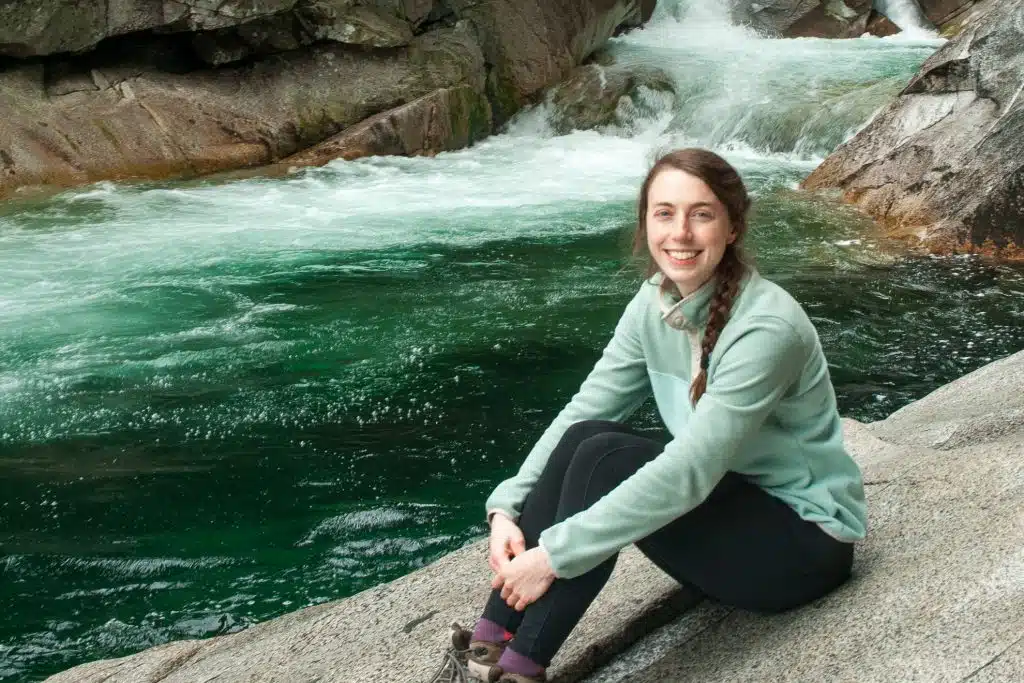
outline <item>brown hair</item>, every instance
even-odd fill
[[[727,321],[749,259],[743,250],[742,242],[748,227],[748,217],[751,201],[739,173],[719,155],[704,149],[688,148],[670,152],[660,157],[651,168],[641,188],[638,203],[638,222],[633,241],[634,256],[645,256],[647,262],[645,276],[650,277],[657,273],[658,269],[648,250],[646,218],[648,209],[648,196],[652,182],[662,170],[675,169],[702,179],[726,208],[731,227],[737,236],[727,248],[715,271],[717,283],[710,305],[709,315],[701,348],[700,370],[693,380],[690,395],[691,401],[694,406],[706,390],[710,356]]]

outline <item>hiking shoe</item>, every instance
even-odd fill
[[[524,676],[520,674],[508,673],[503,672],[500,667],[495,666],[491,668],[490,677],[486,679],[488,683],[544,683],[548,680],[543,674],[540,678]]]
[[[472,632],[462,627],[457,622],[452,624],[451,650],[458,653],[459,660],[465,667],[470,679],[487,682],[492,670],[500,658],[507,644],[506,642],[498,643],[483,641],[471,641]]]

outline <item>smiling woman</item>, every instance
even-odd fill
[[[762,612],[779,612],[803,605],[833,590],[849,578],[855,543],[866,533],[866,509],[861,472],[844,448],[838,408],[825,357],[811,321],[790,294],[761,277],[738,257],[739,242],[745,233],[750,202],[739,173],[721,157],[707,150],[683,149],[658,159],[641,187],[634,244],[647,246],[653,272],[626,308],[605,351],[578,392],[537,442],[516,475],[500,483],[485,503],[491,526],[489,563],[494,574],[491,595],[473,632],[455,626],[448,661],[461,661],[469,675],[494,683],[539,683],[556,653],[609,578],[620,550],[632,543],[673,578],[724,604]],[[652,394],[672,439],[666,444],[641,434],[622,423]]]

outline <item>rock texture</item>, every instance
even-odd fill
[[[458,16],[467,19],[475,26],[489,67],[487,90],[497,125],[504,123],[529,100],[530,95],[558,82],[572,69],[603,44],[618,26],[634,20],[640,4],[634,0],[510,0],[448,0]]]
[[[1024,351],[983,368],[870,426],[845,420],[845,440],[864,471],[869,501],[869,539],[859,548],[852,581],[811,606],[781,615],[766,617],[704,605],[643,640],[586,683],[651,683],[660,682],[806,681],[1012,683],[1024,680],[1024,383]]]
[[[585,680],[591,683],[701,681],[719,683],[738,681],[958,681],[974,683],[1009,683],[1024,678],[1024,372],[1024,351],[980,369],[871,426],[844,420],[846,443],[864,471],[870,507],[870,538],[859,546],[852,580],[832,594],[804,608],[773,616],[759,616],[696,601],[634,551],[623,552],[612,579],[554,662],[550,675],[554,683]],[[488,592],[484,544],[477,542],[403,578],[337,602],[306,609],[228,636],[167,644],[127,658],[85,664],[47,679],[52,683],[170,683],[215,680],[220,683],[283,680],[359,683],[383,680],[422,683],[436,670],[450,620],[472,623]],[[394,668],[394,650],[401,651],[402,668]]]
[[[120,68],[68,74],[48,82],[41,64],[0,73],[0,88],[6,95],[0,102],[0,188],[35,184],[62,185],[112,178],[191,175],[271,162],[298,151],[382,111],[388,110],[439,89],[463,85],[481,93],[485,74],[482,53],[467,30],[447,29],[422,35],[411,44],[384,57],[329,44],[248,66],[179,75]]]
[[[273,163],[348,130],[307,158],[321,164],[331,148],[347,158],[370,153],[430,154],[468,144],[495,129],[544,89],[557,83],[617,31],[641,23],[654,8],[647,0],[87,0],[10,0],[0,5],[0,171],[0,198],[23,186],[66,186],[99,180],[187,176]]]
[[[489,134],[491,117],[489,102],[478,92],[465,85],[435,91],[405,105],[374,116],[346,129],[337,135],[302,152],[284,159],[283,164],[295,166],[321,165],[338,158],[349,160],[367,156],[380,155],[429,156],[437,153],[465,147]]]
[[[890,35],[900,30],[874,8],[875,2],[871,0],[733,0],[732,15],[737,23],[749,25],[765,35],[791,37],[855,38],[867,32],[876,35]],[[949,25],[974,4],[977,0],[916,0],[927,19],[937,26],[942,27]]]
[[[550,90],[545,100],[550,112],[549,119],[553,130],[563,134],[575,130],[583,130],[611,126],[629,126],[630,118],[639,114],[645,105],[645,98],[661,92],[669,97],[674,97],[674,83],[668,75],[659,69],[641,65],[613,65],[590,64],[577,68],[561,83]]]
[[[855,137],[837,149],[802,183],[806,189],[839,188],[844,200],[857,205],[888,227],[891,232],[933,251],[988,250],[1019,258],[1024,236],[1024,0],[997,2],[928,60],[898,98]]]

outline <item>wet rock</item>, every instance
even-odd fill
[[[474,26],[489,68],[487,90],[497,126],[503,124],[536,94],[562,80],[576,66],[603,44],[622,23],[635,16],[639,0],[446,0],[460,19],[467,20]]]
[[[5,161],[0,178],[0,194],[23,185],[67,185],[112,178],[187,176],[272,162],[295,153],[371,116],[440,89],[463,85],[482,94],[484,87],[484,65],[480,49],[466,30],[445,29],[418,36],[410,46],[392,51],[384,58],[340,45],[327,44],[249,65],[187,74],[139,73],[94,70],[90,75],[97,90],[83,89],[67,80],[63,95],[49,98],[41,64],[0,72],[0,150]]]
[[[736,0],[732,6],[732,14],[735,21],[752,27],[760,33],[770,36],[803,37],[808,36],[838,38],[860,36],[864,31],[872,10],[872,0],[751,0]]]
[[[660,93],[670,96],[674,96],[674,83],[666,73],[654,67],[590,64],[575,69],[565,81],[551,89],[546,98],[546,105],[549,109],[549,122],[555,131],[562,134],[575,130],[591,129],[610,125],[628,126],[639,108],[643,107],[651,94]]]
[[[28,57],[96,48],[80,57],[53,56],[41,68],[6,58],[0,71],[0,86],[15,94],[0,100],[0,151],[4,159],[0,196],[24,185],[49,184],[66,185],[105,179],[183,176],[274,162],[332,136],[364,119],[402,106],[435,91],[465,86],[486,96],[492,115],[482,116],[474,105],[472,135],[432,128],[418,140],[407,111],[392,120],[398,131],[388,138],[378,120],[365,128],[389,143],[365,143],[363,147],[426,151],[447,148],[448,140],[477,139],[476,122],[488,119],[496,126],[561,79],[619,29],[652,9],[648,0],[181,0],[109,0],[103,3],[72,0],[10,0],[0,6],[0,56]]]
[[[322,165],[337,158],[348,160],[378,155],[428,156],[465,147],[489,134],[491,127],[490,105],[481,93],[465,85],[435,91],[409,103],[374,116],[346,129],[341,133],[304,151],[285,159],[283,163],[292,166]]]
[[[733,0],[732,13],[735,20],[769,36],[792,37],[854,38],[867,33],[883,36],[900,32],[895,24],[873,8],[876,3],[872,0]],[[925,17],[937,26],[944,26],[966,11],[975,4],[975,0],[917,0]]]
[[[988,12],[927,60],[899,97],[855,137],[837,149],[802,183],[806,189],[839,188],[844,200],[862,208],[895,234],[934,252],[946,253],[963,250],[984,250],[1017,257],[1024,242],[1024,9],[1024,0],[1009,0],[992,4]]]

